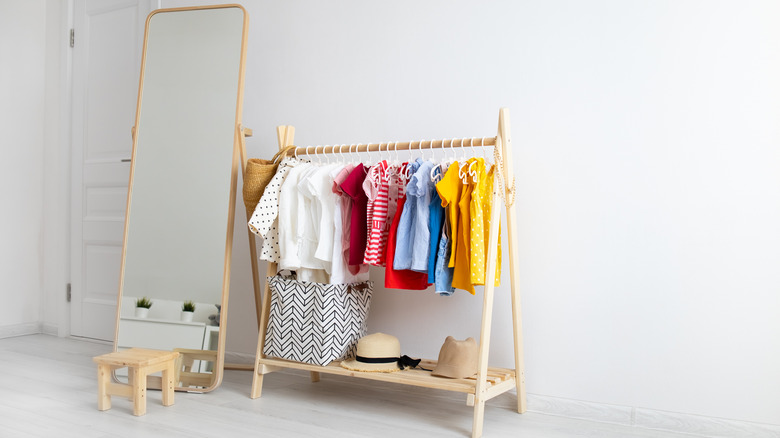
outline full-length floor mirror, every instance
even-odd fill
[[[248,17],[240,5],[221,5],[192,8],[161,9],[150,13],[146,23],[135,126],[120,280],[114,349],[141,348],[179,351],[181,359],[177,377],[176,389],[208,392],[221,384],[224,361],[228,296],[239,154],[238,135],[241,119]],[[145,299],[152,304],[146,312],[136,306]],[[153,375],[148,384],[155,386]],[[117,374],[120,381],[127,378]]]

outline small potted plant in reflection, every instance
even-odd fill
[[[195,309],[195,305],[193,301],[185,301],[182,306],[181,321],[188,322],[192,322]]]
[[[148,316],[149,310],[153,303],[150,299],[146,297],[136,299],[135,317],[140,318],[145,318]]]

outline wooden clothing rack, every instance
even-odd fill
[[[267,282],[258,308],[259,318],[259,333],[251,394],[252,400],[261,396],[264,375],[287,368],[309,371],[313,382],[318,381],[321,373],[332,374],[467,393],[467,404],[474,407],[472,437],[476,438],[482,435],[485,405],[486,401],[514,388],[517,392],[517,410],[519,414],[526,411],[526,394],[525,390],[520,298],[518,284],[518,261],[516,212],[513,207],[514,193],[509,112],[505,107],[499,111],[498,136],[481,139],[480,144],[474,144],[474,139],[456,140],[440,140],[359,144],[354,146],[356,152],[386,150],[384,151],[427,149],[450,147],[492,146],[496,148],[497,161],[504,184],[494,184],[492,199],[494,207],[501,201],[506,209],[510,270],[515,369],[488,367],[488,362],[491,334],[500,217],[501,209],[492,207],[480,334],[478,372],[475,378],[465,379],[451,379],[431,376],[430,372],[418,369],[411,369],[395,373],[377,373],[353,371],[341,367],[338,360],[325,367],[263,356],[270,306],[270,289]],[[280,149],[293,144],[294,126],[277,126],[277,136]],[[254,284],[257,290],[259,284],[256,251],[251,251],[254,247],[254,236],[249,232]],[[314,147],[314,154],[337,153],[344,147],[336,146]],[[267,275],[272,276],[277,274],[277,263],[268,263]],[[435,361],[423,360],[420,366],[431,369],[435,366]],[[309,148],[295,148],[294,153],[312,155]],[[245,153],[242,147],[242,161],[246,162]],[[243,137],[244,131],[239,127],[238,135]]]

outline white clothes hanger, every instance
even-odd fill
[[[431,180],[434,184],[439,182],[442,178],[443,168],[442,164],[435,164],[432,168],[430,174],[430,178]]]
[[[366,158],[364,159],[360,159],[360,163],[361,161],[366,167],[370,167],[371,164],[370,155],[367,149],[367,144],[366,146]],[[358,144],[357,148],[359,157],[361,157],[360,151],[359,147],[360,149],[361,144]]]
[[[394,159],[389,166],[390,172],[388,172],[388,178],[390,177],[391,173],[402,177],[402,173],[403,169],[401,168],[402,162],[400,161],[400,157],[397,150],[397,141],[393,141],[393,150],[395,155]],[[388,144],[388,150],[389,148],[389,142]],[[389,155],[389,150],[388,153]]]
[[[351,159],[350,164],[357,164],[357,158],[360,158],[358,157],[353,155],[353,146],[355,146],[355,144],[350,144],[349,148],[349,152],[350,158]]]
[[[309,152],[309,147],[311,146],[306,146],[305,150],[306,160],[309,162],[311,162],[311,156]]]
[[[484,143],[485,138],[483,137],[482,139],[481,146],[483,150],[483,153],[485,157],[486,163],[489,163],[491,167],[495,164],[494,161],[494,154],[488,154],[487,151],[489,147],[490,146],[485,146]]]
[[[477,159],[475,157],[469,165],[467,172],[468,175],[472,177],[473,184],[478,182],[478,175],[476,171],[472,169],[474,165],[478,163]]]
[[[455,139],[450,139],[450,152],[451,154],[449,158],[447,159],[449,162],[451,164],[457,161],[456,156],[456,152],[454,149],[454,143]]]
[[[459,168],[458,173],[459,177],[463,183],[467,183],[468,179],[467,181],[468,174],[467,174],[463,172],[463,168],[469,164],[467,160],[468,160],[465,153],[465,149],[463,147],[464,138],[459,139],[461,140],[460,146],[463,150],[463,154],[462,158],[459,163]]]
[[[404,177],[407,182],[408,182],[411,177],[410,170],[411,172],[411,167],[414,160],[412,153],[413,141],[409,141],[409,159],[406,167],[404,170]]]
[[[476,148],[474,145],[474,138],[471,138],[470,141],[470,146],[472,150],[472,154],[475,158],[478,154]]]
[[[464,145],[465,138],[461,138],[460,141],[460,146],[462,154],[461,162],[462,161],[467,161],[468,159]]]
[[[444,148],[444,139],[441,142],[442,153],[442,157],[441,161],[437,164],[435,160],[431,158],[434,164],[431,170],[431,182],[435,184],[439,182],[443,178],[446,167],[445,165],[447,161],[446,155],[446,151]],[[449,143],[452,144],[452,141]]]

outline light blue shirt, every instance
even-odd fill
[[[429,265],[429,257],[431,256],[430,245],[430,206],[434,185],[430,178],[431,169],[434,167],[435,163],[431,161],[425,161],[419,167],[412,177],[407,187],[407,199],[416,199],[415,206],[417,211],[414,217],[413,228],[413,247],[411,265],[411,270],[419,272],[427,273]]]
[[[397,228],[395,253],[392,267],[396,270],[407,270],[411,268],[415,235],[414,223],[416,222],[415,218],[417,214],[416,197],[410,196],[409,190],[411,185],[411,178],[406,187],[406,199],[399,223]],[[410,174],[414,175],[417,171],[423,162],[419,157],[416,161],[408,164]]]

